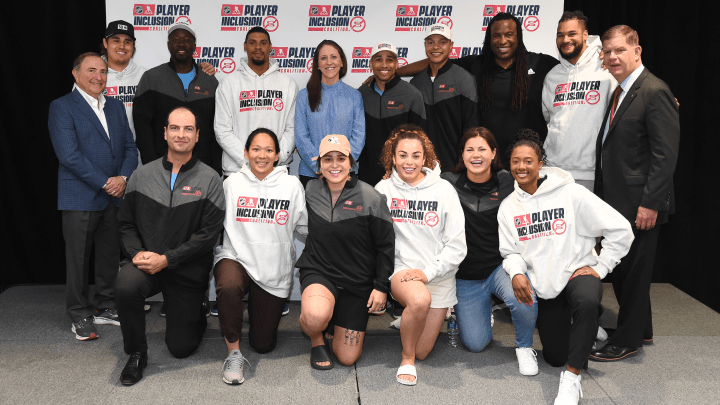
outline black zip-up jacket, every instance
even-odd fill
[[[365,146],[359,158],[359,179],[371,185],[377,184],[385,174],[385,170],[380,163],[380,159],[385,142],[396,127],[403,124],[415,124],[425,129],[426,125],[426,117],[422,94],[413,86],[404,81],[397,75],[385,85],[385,90],[381,96],[375,89],[375,78],[367,85],[361,85],[359,89],[363,99],[365,115],[366,133]]]
[[[357,176],[352,173],[333,208],[331,194],[324,179],[311,180],[306,187],[306,202],[308,214],[308,235],[303,253],[295,264],[297,268],[317,271],[337,285],[361,297],[368,297],[373,289],[387,294],[390,290],[389,277],[392,273],[395,253],[395,234],[386,198],[372,187],[362,181],[358,181]]]
[[[125,193],[125,197],[118,213],[120,240],[125,264],[141,251],[150,251],[167,257],[168,267],[157,273],[164,277],[172,277],[177,283],[192,288],[200,288],[204,290],[207,286],[208,274],[212,266],[214,247],[222,230],[225,208],[222,180],[211,168],[194,157],[181,167],[172,190],[170,188],[172,165],[165,156],[137,169],[130,178]]]
[[[548,72],[560,62],[551,56],[539,53],[528,52],[528,62],[529,78],[529,89],[527,100],[523,100],[523,107],[518,111],[512,111],[512,87],[516,64],[514,63],[506,69],[502,68],[493,61],[492,104],[490,109],[478,112],[479,126],[485,127],[492,132],[498,143],[501,160],[504,168],[509,170],[509,160],[506,155],[507,149],[519,130],[525,128],[531,129],[540,135],[540,139],[544,142],[548,131],[547,126],[542,110],[542,92],[544,80]],[[471,73],[474,77],[478,86],[478,108],[481,108],[482,96],[482,80],[483,76],[482,65],[485,55],[470,55],[457,59],[452,60],[455,64]]]
[[[450,171],[456,166],[458,153],[457,146],[464,133],[471,128],[478,126],[477,107],[478,96],[474,78],[468,72],[448,61],[439,71],[433,82],[431,78],[431,71],[430,67],[417,75],[410,81],[422,94],[425,106],[427,121],[427,133],[434,146],[436,154],[440,162],[442,171]]]
[[[167,153],[167,142],[164,138],[164,130],[168,114],[175,107],[184,106],[190,108],[196,115],[199,138],[192,155],[215,170],[218,174],[222,174],[222,150],[217,142],[214,131],[215,97],[218,81],[215,77],[207,75],[192,61],[197,76],[189,83],[187,95],[178,75],[173,60],[144,72],[137,86],[133,109],[133,117],[136,134],[136,143],[141,156],[142,163],[146,164],[160,158]]]
[[[465,228],[468,251],[456,274],[456,279],[475,280],[483,280],[488,278],[492,273],[503,261],[499,251],[499,240],[497,215],[499,207],[503,200],[514,191],[514,178],[506,171],[493,172],[492,180],[496,186],[487,194],[480,197],[467,186],[468,179],[466,173],[452,173],[448,172],[441,174],[442,178],[450,182],[456,188],[465,216]]]

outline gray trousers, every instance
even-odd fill
[[[120,254],[120,245],[118,229],[118,208],[111,203],[102,211],[62,211],[62,222],[63,234],[66,245],[66,292],[65,297],[67,313],[73,323],[95,314],[96,308],[89,299],[89,289],[88,282],[91,252],[94,244],[95,248],[95,291],[93,299],[97,304],[97,308],[106,309],[114,308],[115,284],[119,268]]]

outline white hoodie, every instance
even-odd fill
[[[504,257],[503,267],[511,278],[524,272],[529,278],[539,297],[545,299],[555,298],[565,287],[571,276],[577,269],[587,266],[593,268],[602,279],[613,269],[628,252],[634,238],[630,224],[621,214],[584,187],[574,183],[572,176],[560,168],[544,167],[540,172],[540,177],[547,176],[534,195],[525,193],[515,181],[515,191],[502,202],[498,212],[500,254]],[[596,238],[604,236],[600,256],[593,255]]]
[[[214,122],[214,128],[217,140],[223,151],[222,164],[223,172],[227,175],[239,171],[246,161],[244,157],[245,143],[249,134],[255,129],[262,127],[272,130],[278,136],[280,147],[279,164],[286,165],[292,160],[292,154],[295,148],[294,131],[295,101],[299,90],[294,80],[287,75],[278,72],[278,62],[271,58],[268,70],[259,77],[248,65],[247,58],[242,58],[239,63],[237,70],[228,75],[218,86],[215,97],[216,104]]]
[[[223,244],[216,247],[214,264],[223,259],[231,259],[240,263],[246,270],[251,279],[267,292],[281,298],[288,298],[291,289],[295,248],[293,233],[296,226],[307,226],[307,214],[303,187],[297,177],[288,175],[287,166],[278,166],[260,182],[250,169],[247,162],[239,172],[231,174],[224,182],[226,216],[224,222]]]
[[[135,134],[134,123],[132,115],[133,101],[135,95],[136,89],[142,75],[147,69],[138,65],[131,59],[125,69],[119,72],[108,67],[107,79],[105,97],[109,97],[117,99],[124,104],[130,127],[133,134],[133,139],[135,139]]]
[[[410,186],[402,180],[394,168],[390,179],[382,180],[375,186],[376,190],[386,196],[391,213],[396,237],[395,250],[394,274],[401,270],[412,269],[421,269],[430,283],[437,283],[454,278],[459,265],[466,256],[467,250],[465,235],[465,221],[462,207],[454,187],[448,182],[440,177],[440,167],[436,164],[435,169],[421,168],[426,177],[415,187]]]
[[[618,84],[611,74],[600,67],[601,63],[598,57],[598,52],[601,48],[601,39],[596,36],[589,36],[586,49],[576,64],[571,64],[561,56],[560,61],[545,77],[542,96],[543,112],[546,121],[549,125],[547,137],[544,144],[547,154],[548,166],[561,168],[571,173],[575,180],[594,180],[596,143],[597,138],[607,106],[611,101],[613,93]]]

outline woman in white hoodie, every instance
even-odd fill
[[[543,348],[543,358],[554,367],[566,366],[566,371],[562,372],[556,404],[576,404],[582,396],[580,370],[587,367],[588,357],[597,334],[599,310],[603,292],[601,280],[614,268],[627,253],[634,238],[630,225],[624,217],[584,187],[574,183],[572,176],[560,168],[544,167],[545,153],[538,134],[528,129],[519,132],[509,150],[511,171],[515,181],[515,191],[502,202],[498,213],[500,254],[504,257],[503,267],[510,277],[517,300],[528,304],[533,301],[533,286],[537,294],[538,310],[537,327]],[[594,254],[596,238],[603,236],[600,254]]]
[[[381,161],[387,172],[392,171],[391,177],[378,183],[375,188],[387,197],[396,236],[395,247],[394,274],[390,277],[392,295],[404,308],[401,325],[402,360],[396,376],[398,383],[415,386],[417,378],[415,359],[424,360],[430,353],[438,336],[448,308],[456,305],[455,274],[467,251],[465,237],[465,222],[463,210],[454,187],[448,182],[440,178],[440,168],[432,144],[423,130],[416,125],[406,124],[397,127],[386,142],[382,154]]]
[[[232,174],[224,181],[226,212],[224,227],[223,244],[216,248],[214,269],[220,326],[225,339],[229,354],[223,365],[223,382],[233,385],[243,383],[243,363],[245,359],[239,349],[243,318],[243,297],[249,293],[248,308],[250,321],[249,340],[250,346],[261,354],[271,351],[277,343],[277,329],[286,300],[290,293],[295,252],[294,247],[293,232],[296,227],[307,225],[307,214],[303,189],[297,177],[289,175],[286,166],[277,166],[280,148],[278,138],[274,132],[265,128],[258,128],[248,136],[245,147],[245,164],[240,171]]]

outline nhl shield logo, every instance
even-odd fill
[[[230,6],[226,6],[228,5],[224,6],[223,7],[223,14],[227,15],[231,14],[231,10]]]
[[[400,15],[404,15],[406,14],[406,10],[405,7],[401,6],[402,7],[398,7],[398,14]]]
[[[310,13],[313,15],[317,15],[319,11],[318,8],[319,7],[314,6],[312,8],[311,6]]]
[[[143,14],[143,7],[140,5],[136,6],[135,7],[135,13],[138,14]]]

